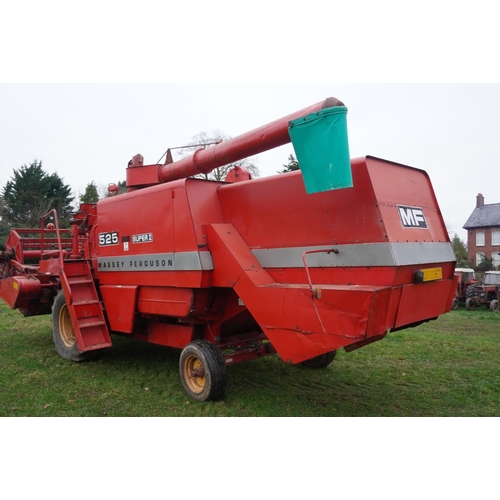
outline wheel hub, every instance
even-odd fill
[[[205,375],[205,370],[203,365],[199,358],[193,355],[191,355],[186,358],[184,365],[184,369],[185,379],[187,384],[192,392],[196,394],[200,394],[205,387],[206,382]]]

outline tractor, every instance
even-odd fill
[[[472,296],[466,299],[466,309],[472,311],[478,306],[484,305],[492,311],[497,312],[500,308],[500,271],[487,271],[484,276],[483,284],[476,284],[474,287]]]
[[[474,270],[469,268],[455,268],[455,274],[458,278],[457,291],[456,289],[455,297],[452,304],[452,310],[458,309],[460,302],[465,303],[467,299],[473,296],[474,292],[474,287],[477,282]]]

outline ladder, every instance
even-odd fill
[[[112,345],[102,306],[93,280],[89,260],[66,260],[60,276],[66,300],[79,350],[83,352],[106,348]]]

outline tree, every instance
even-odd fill
[[[55,173],[49,175],[43,170],[41,161],[34,160],[29,166],[23,165],[19,170],[14,169],[12,178],[6,184],[0,194],[0,215],[7,226],[11,227],[40,227],[42,217],[52,209],[56,209],[59,217],[59,222],[62,227],[67,227],[73,208],[71,204],[74,199],[71,195],[71,188],[63,183],[62,179]]]
[[[3,220],[1,216],[0,219],[0,251],[6,250],[5,249],[5,244],[10,231],[8,225]],[[0,199],[0,201],[0,207],[2,204]],[[0,211],[1,213],[1,208]]]
[[[4,251],[5,249],[5,245],[10,231],[9,230],[7,226],[0,221],[0,251]]]
[[[84,194],[80,194],[78,198],[80,204],[86,203],[95,204],[100,200],[114,196],[117,194],[123,194],[127,192],[126,181],[119,181],[115,186],[119,189],[116,191],[110,192],[109,189],[112,184],[104,185],[105,184],[96,185],[94,181],[93,181],[87,185]]]
[[[127,193],[127,190],[126,181],[118,181],[120,182],[116,183],[117,191],[114,191],[110,192],[110,187],[112,184],[105,185],[101,185],[98,189],[99,197],[99,199],[103,199],[112,197],[118,195],[122,194]]]
[[[200,149],[206,149],[214,146],[219,143],[232,139],[219,130],[215,130],[209,133],[203,131],[192,137],[191,141],[184,147],[180,149],[179,154],[183,159],[190,156]],[[219,181],[224,181],[230,170],[236,166],[244,167],[248,169],[254,178],[260,175],[257,165],[257,157],[250,158],[247,158],[240,161],[216,168],[210,174],[200,174],[195,176],[195,177]]]
[[[99,196],[97,188],[93,180],[92,182],[87,185],[84,194],[79,197],[79,200],[81,204],[85,203],[94,204],[98,202],[99,200]]]
[[[288,164],[283,165],[284,169],[278,172],[278,173],[282,174],[298,170],[300,170],[300,166],[296,158],[293,154],[290,154],[288,158]]]
[[[468,253],[467,249],[465,245],[456,233],[455,234],[452,240],[452,245],[457,261],[456,267],[461,268],[468,268],[469,266],[468,257]]]
[[[477,266],[477,271],[484,273],[485,272],[495,270],[496,268],[493,264],[493,259],[489,259],[485,255],[482,260]]]
[[[118,190],[118,194],[123,194],[127,192],[127,188],[126,181],[119,181],[117,184]],[[107,191],[106,197],[109,197],[109,191]]]

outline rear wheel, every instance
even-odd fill
[[[474,294],[475,285],[472,284],[467,287],[465,297],[466,295],[466,299],[468,298],[472,298]]]
[[[466,304],[466,309],[470,311],[474,310],[475,306],[475,305],[472,298],[468,298],[466,301],[465,306]]]
[[[79,350],[73,328],[67,304],[62,289],[55,298],[52,308],[52,331],[56,352],[64,359],[75,362],[80,362],[89,358],[90,354]]]
[[[185,347],[181,354],[179,364],[180,377],[185,391],[192,399],[200,402],[221,400],[224,395],[227,383],[227,371],[223,356],[220,350],[213,344],[204,340],[196,340]]]
[[[500,308],[500,302],[497,300],[492,300],[490,303],[490,310],[494,312],[498,311]]]
[[[336,356],[337,351],[334,351],[324,354],[303,362],[301,364],[309,368],[319,369],[328,367],[333,361]]]

